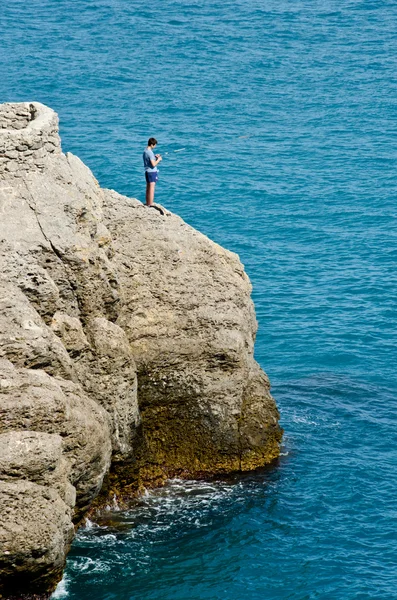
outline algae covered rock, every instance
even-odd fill
[[[269,381],[253,357],[256,322],[249,281],[237,256],[222,248],[171,213],[147,208],[140,202],[101,188],[90,171],[76,156],[62,153],[56,113],[39,103],[0,104],[0,591],[3,595],[48,594],[60,579],[74,530],[101,491],[101,503],[116,494],[125,497],[176,474],[191,477],[252,469],[268,463],[278,455],[281,433],[276,405],[269,392]]]

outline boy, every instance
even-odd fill
[[[146,206],[153,206],[154,202],[155,185],[158,179],[158,172],[157,165],[161,162],[162,158],[160,154],[154,155],[153,150],[157,144],[157,140],[154,138],[150,138],[148,141],[148,145],[143,154],[143,159],[145,172],[146,184]]]

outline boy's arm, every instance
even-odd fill
[[[153,159],[150,160],[152,167],[158,166],[157,165],[162,159],[160,154],[157,159],[153,160]]]
[[[159,154],[154,155],[153,151],[150,148],[147,153],[149,156],[150,163],[152,167],[156,167],[162,159],[161,155]]]

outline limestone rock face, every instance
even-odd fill
[[[101,220],[102,192],[90,171],[76,158],[61,153],[57,116],[53,111],[37,103],[0,105],[0,481],[4,483],[0,496],[0,594],[14,591],[45,592],[54,588],[61,575],[74,529],[100,491],[111,462],[132,457],[132,445],[139,422],[135,362],[125,334],[115,323],[119,292],[116,272],[111,264],[111,238]]]
[[[145,440],[145,476],[159,477],[159,470],[166,474],[181,474],[185,471],[195,475],[253,469],[268,462],[278,455],[280,436],[277,411],[269,390],[269,381],[252,356],[257,325],[251,295],[251,285],[238,256],[224,249],[170,213],[162,216],[155,210],[144,207],[138,201],[125,198],[112,191],[104,191],[104,221],[113,238],[114,258],[121,291],[117,323],[127,334],[138,369],[138,395]]]
[[[6,598],[9,592],[19,592],[18,599],[23,594],[38,590],[53,589],[55,584],[62,576],[66,552],[73,537],[74,530],[70,517],[70,510],[54,490],[25,480],[20,480],[14,482],[0,481],[0,504],[2,508],[0,524],[0,566],[2,578],[2,590]]]
[[[194,476],[251,469],[266,464],[278,455],[281,432],[267,377],[252,357],[256,326],[250,283],[237,256],[228,252],[167,211],[160,212],[109,190],[102,190],[88,168],[75,156],[62,153],[56,113],[39,103],[0,104],[0,592],[4,597],[27,593],[48,594],[60,579],[75,527],[102,489],[102,501],[111,495],[127,496],[146,486],[159,484],[171,475]]]

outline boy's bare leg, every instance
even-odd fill
[[[155,186],[155,182],[151,182],[146,184],[146,205],[149,206],[153,205],[154,200]]]

